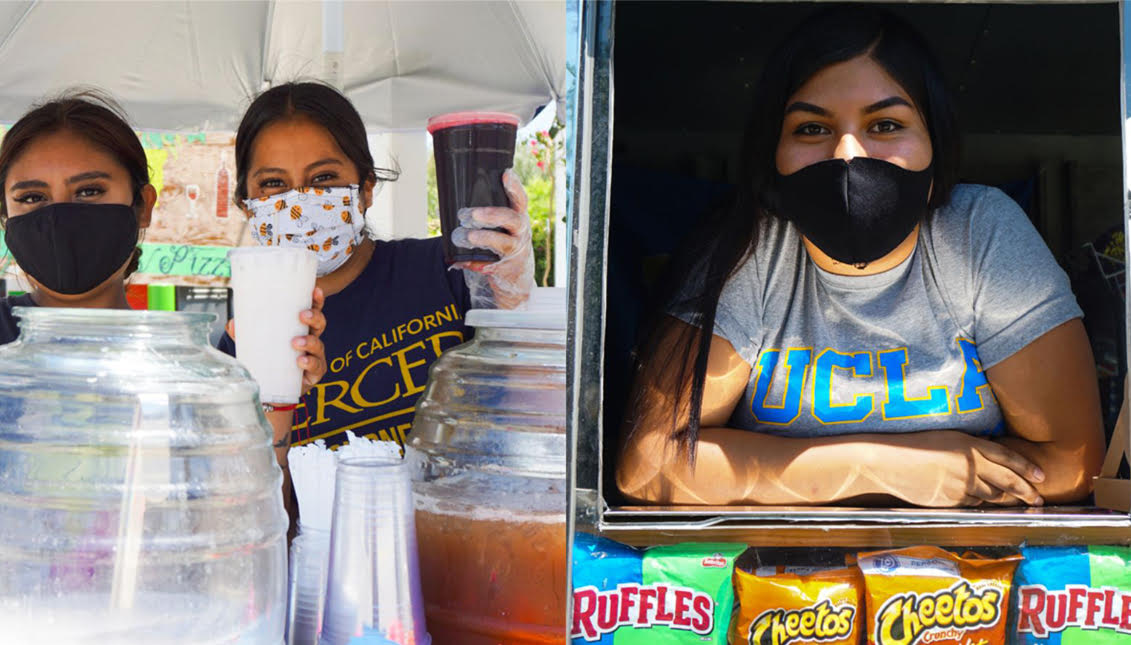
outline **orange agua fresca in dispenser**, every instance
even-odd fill
[[[428,388],[418,404],[407,457],[414,462],[414,489],[421,578],[428,628],[436,645],[523,644],[566,643],[566,597],[565,382],[565,302],[563,289],[536,289],[525,311],[471,310],[466,323],[476,328],[474,340],[444,353],[431,370]]]
[[[418,504],[417,518],[422,587],[426,601],[427,622],[435,643],[493,644],[497,643],[534,644],[565,643],[566,581],[566,530],[562,515],[541,513],[489,516],[466,509],[425,509]]]

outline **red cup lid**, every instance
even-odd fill
[[[432,117],[427,121],[427,128],[430,134],[438,130],[452,127],[475,124],[500,124],[518,126],[519,118],[513,114],[498,112],[487,112],[466,111],[445,114]]]

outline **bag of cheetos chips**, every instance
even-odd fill
[[[969,553],[959,556],[937,547],[920,546],[901,549],[859,554],[858,564],[865,580],[867,604],[867,644],[872,645],[1005,645],[1008,625],[1008,611],[1013,574],[1021,555],[992,559]]]
[[[755,566],[752,550],[736,564],[733,577],[738,608],[731,621],[729,644],[739,645],[855,645],[859,643],[864,614],[863,597],[863,582],[860,570],[854,567],[836,568],[769,566]]]

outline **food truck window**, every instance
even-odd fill
[[[932,45],[955,96],[963,142],[960,182],[998,186],[1021,206],[1069,276],[1084,315],[1100,383],[1105,425],[1109,435],[1121,402],[1126,357],[1122,276],[1123,148],[1121,134],[1119,4],[914,3],[886,5],[917,27]],[[601,434],[603,498],[613,508],[620,503],[613,478],[619,433],[630,384],[631,353],[646,315],[646,298],[671,254],[707,207],[736,183],[742,131],[753,87],[769,49],[816,5],[809,3],[618,2],[613,26],[615,82],[605,285],[603,419]]]

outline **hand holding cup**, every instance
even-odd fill
[[[293,349],[304,353],[296,359],[296,363],[303,371],[303,395],[307,392],[323,378],[327,370],[325,347],[320,338],[326,328],[327,321],[322,309],[326,298],[321,288],[317,287],[313,291],[311,309],[301,311],[299,315],[300,322],[308,327],[310,333],[304,336],[296,336],[291,343]],[[226,328],[228,335],[235,341],[235,330],[234,319],[228,321]]]
[[[317,256],[307,249],[269,247],[242,247],[229,251],[232,273],[231,284],[233,292],[233,332],[239,329],[240,339],[236,347],[236,357],[259,385],[261,402],[275,404],[297,403],[306,389],[325,372],[324,350],[318,337],[326,323],[315,300],[319,294],[315,288]],[[321,362],[308,355],[311,351],[323,353]]]
[[[503,184],[510,206],[463,208],[458,213],[460,226],[452,232],[452,244],[464,248],[482,248],[492,250],[500,259],[496,261],[467,261],[454,263],[453,267],[465,269],[465,280],[470,290],[473,308],[494,307],[508,309],[516,308],[526,301],[534,285],[534,264],[531,223],[527,211],[528,199],[519,177],[511,168],[503,173]]]
[[[518,176],[512,171],[518,117],[510,114],[490,112],[458,112],[434,117],[428,120],[428,130],[433,137],[439,212],[446,261],[451,267],[463,269],[473,308],[516,308],[526,301],[534,284],[534,266],[530,222],[526,213],[527,199]]]

